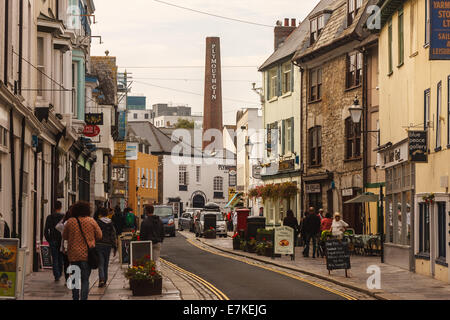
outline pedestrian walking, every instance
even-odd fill
[[[291,227],[294,231],[294,245],[296,246],[298,241],[299,227],[298,221],[294,214],[292,210],[288,210],[287,212],[287,216],[285,217],[283,221],[283,225],[286,226]]]
[[[88,259],[88,252],[90,248],[94,248],[97,241],[102,239],[102,232],[96,221],[91,216],[91,207],[89,202],[78,202],[72,206],[72,216],[66,223],[63,234],[63,239],[68,241],[68,247],[67,251],[69,260],[71,266],[78,266],[81,273],[81,290],[76,287],[72,290],[73,300],[88,300],[89,290],[89,278],[92,270]]]
[[[326,213],[325,217],[322,219],[321,224],[321,232],[326,231],[332,230],[331,229],[333,221],[331,213]]]
[[[236,210],[235,212],[234,210],[232,219],[233,225],[233,232],[236,233],[237,231],[238,219],[238,215]]]
[[[121,210],[119,205],[117,205],[114,210],[115,211],[113,217],[112,216],[112,221],[114,225],[116,231],[118,235],[121,235],[123,230],[124,224],[124,216]]]
[[[305,246],[303,253],[304,257],[309,257],[310,243],[312,239],[313,245],[313,258],[317,257],[316,256],[318,235],[320,231],[321,223],[320,219],[314,212],[314,208],[310,208],[308,216],[304,219],[303,224],[303,229],[306,237]]]
[[[138,229],[138,225],[137,218],[133,212],[133,209],[129,208],[126,208],[124,212],[124,227],[123,232],[132,232]]]
[[[5,239],[10,238],[10,229],[7,223],[4,219],[2,214],[0,212],[0,238],[4,238]]]
[[[108,270],[111,252],[112,249],[114,258],[117,253],[117,234],[111,219],[108,217],[109,211],[104,208],[98,210],[99,218],[97,222],[102,232],[102,239],[96,242],[96,248],[99,254],[99,267],[98,271],[99,275],[99,288],[104,288],[108,281]]]
[[[53,265],[53,274],[56,282],[58,282],[63,274],[63,256],[61,250],[62,236],[60,232],[56,229],[57,224],[64,218],[64,214],[62,212],[61,214],[62,204],[59,200],[55,204],[55,211],[51,215],[47,217],[45,224],[44,232],[44,236],[48,243],[50,247]]]
[[[67,270],[70,264],[69,261],[67,253],[67,243],[66,239],[61,241],[61,246],[60,250],[62,254],[63,258],[63,272],[65,277],[66,283],[69,277]],[[72,216],[71,209],[72,211],[72,207],[71,205],[66,213],[62,221],[61,221],[57,224],[56,228],[61,234],[61,238],[63,235],[65,226],[67,222]]]
[[[157,271],[161,271],[160,264],[160,258],[161,247],[165,237],[164,226],[159,216],[154,215],[154,205],[146,205],[144,208],[144,212],[146,216],[144,220],[141,225],[141,230],[140,237],[141,241],[152,241],[152,247],[153,261],[155,262]]]
[[[332,235],[337,238],[341,240],[343,239],[344,233],[347,229],[349,226],[346,222],[341,219],[341,214],[338,212],[336,212],[334,216],[334,221],[333,219],[331,230],[332,228]]]

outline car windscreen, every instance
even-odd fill
[[[160,217],[168,217],[173,216],[173,209],[170,207],[156,207],[154,213],[156,215]]]
[[[205,213],[201,215],[201,221],[204,221],[204,218],[206,214],[216,214],[217,217],[216,221],[225,221],[225,219],[221,213],[213,212],[205,212]]]

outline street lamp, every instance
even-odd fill
[[[359,101],[357,96],[356,95],[354,102],[354,103],[349,109],[352,119],[353,123],[355,124],[359,124],[361,121],[363,110],[363,108],[359,105]]]
[[[359,104],[358,96],[356,96],[353,105],[349,109],[350,114],[353,122],[356,125],[360,124],[364,110]],[[379,221],[381,233],[381,248],[382,252],[381,257],[381,262],[384,263],[384,213],[383,216]],[[384,195],[383,188],[384,187],[380,186],[380,190],[379,207],[382,213],[384,210]],[[365,130],[361,132],[365,135],[368,133],[378,133],[378,145],[381,141],[381,129],[376,130]],[[365,154],[366,146],[366,139],[364,139],[364,145],[363,149]],[[363,175],[365,175],[366,167],[363,170]]]
[[[255,146],[251,143],[250,138],[247,141],[246,145],[245,143],[246,153],[247,153],[249,158],[250,158],[251,152],[252,154],[253,146]]]
[[[147,181],[147,179],[144,174],[141,180],[142,180],[142,188],[145,188]]]

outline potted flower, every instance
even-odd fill
[[[233,241],[233,250],[240,250],[241,238],[239,234],[238,233],[234,233],[236,234],[232,237]]]
[[[265,254],[263,254],[267,257],[272,257],[273,253],[273,243],[270,241],[266,241],[265,244]]]
[[[249,241],[247,243],[247,251],[250,253],[254,253],[256,252],[256,248],[257,242],[255,238],[251,237]]]
[[[258,256],[261,256],[265,255],[265,246],[266,246],[264,242],[259,242],[256,246],[256,252]]]
[[[145,258],[134,261],[133,266],[128,268],[125,273],[125,277],[129,280],[130,286],[134,296],[140,297],[144,296],[161,295],[162,293],[162,277],[160,273],[156,270],[156,266],[154,261],[150,260],[150,256],[146,256]]]
[[[241,240],[240,243],[240,250],[245,251],[247,251],[247,242],[245,240]]]
[[[212,226],[211,228],[205,231],[204,233],[204,237],[207,239],[216,239],[216,231]]]
[[[131,241],[133,242],[140,241],[140,232],[138,231],[133,231],[132,237]]]

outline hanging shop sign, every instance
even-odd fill
[[[104,114],[102,113],[88,113],[86,114],[85,115],[85,123],[88,125],[98,125],[96,126],[104,125]]]
[[[279,170],[280,172],[287,171],[295,170],[295,159],[291,159],[293,160],[281,161],[279,164]]]
[[[96,125],[86,125],[84,128],[83,135],[87,137],[95,137],[99,135],[100,133],[100,128]]]
[[[409,161],[416,163],[428,163],[428,136],[427,131],[408,131],[409,141]]]
[[[17,296],[18,266],[19,267],[18,263],[19,241],[18,239],[0,239],[0,299],[15,299]]]
[[[125,165],[127,164],[126,155],[126,142],[115,142],[114,155],[112,159],[112,164],[117,165]]]
[[[431,0],[430,3],[431,31],[430,56],[430,60],[450,60],[450,0]]]

